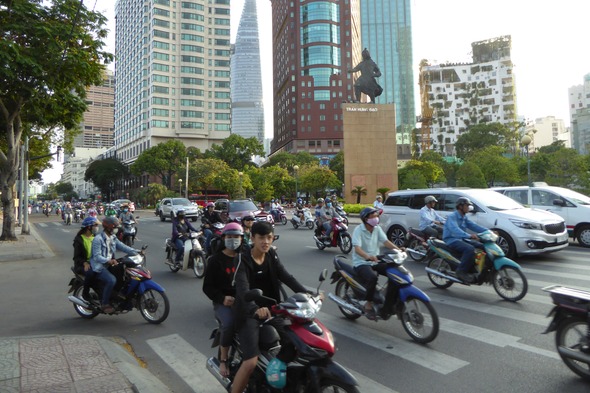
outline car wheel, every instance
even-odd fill
[[[578,230],[577,237],[579,244],[584,247],[590,247],[590,226],[588,225],[584,225]]]
[[[498,238],[496,242],[503,251],[506,257],[510,259],[515,259],[517,255],[516,248],[514,242],[510,236],[506,232],[499,230],[495,230],[498,234]]]
[[[159,215],[160,217],[160,221],[165,222],[165,217],[162,211],[161,210]]]
[[[399,247],[403,247],[406,242],[406,231],[402,226],[398,225],[393,225],[389,230],[387,234],[388,239],[397,246]]]

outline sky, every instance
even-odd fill
[[[475,0],[411,0],[412,28],[416,110],[420,112],[418,80],[418,65],[421,59],[427,59],[433,64],[471,61],[471,43],[505,35],[512,35],[512,56],[517,93],[517,114],[529,120],[552,115],[564,121],[569,127],[568,87],[582,84],[584,75],[590,73],[590,51],[587,46],[590,36],[587,30],[590,0],[536,1],[510,0],[479,1]],[[271,0],[257,0],[264,96],[266,138],[272,138],[272,77]],[[103,13],[109,20],[108,27],[110,32],[106,49],[113,53],[115,40],[114,9],[115,0],[83,0],[87,7]],[[234,42],[243,6],[245,0],[231,0],[231,35]],[[59,180],[59,170],[51,170],[51,181]]]

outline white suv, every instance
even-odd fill
[[[420,209],[424,206],[424,198],[429,195],[435,196],[438,202],[435,208],[443,218],[456,210],[456,200],[460,197],[467,197],[474,203],[474,210],[468,214],[471,220],[484,227],[495,230],[499,236],[497,242],[510,259],[520,255],[536,254],[560,250],[568,246],[568,236],[563,219],[553,213],[526,208],[513,200],[489,189],[462,189],[445,188],[441,189],[425,189],[398,191],[390,193],[385,201],[380,223],[390,240],[398,245],[404,245],[406,238],[406,234],[409,228],[418,228],[419,224]]]
[[[545,185],[535,185],[530,187],[526,186],[506,187],[494,188],[494,190],[503,194],[511,198],[524,205],[534,208],[549,211],[562,217],[565,221],[569,236],[577,239],[580,245],[584,247],[590,247],[590,198],[582,194],[566,188],[556,187]]]

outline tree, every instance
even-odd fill
[[[398,174],[399,182],[399,189],[416,189],[427,188],[427,183],[425,178],[421,171],[416,169],[410,169],[408,170],[402,171]]]
[[[367,195],[367,189],[363,186],[353,186],[353,188],[351,191],[351,195],[358,197],[357,198],[356,204],[360,204],[360,202],[361,196],[366,195]]]
[[[549,159],[550,163],[546,176],[547,183],[556,186],[571,188],[573,186],[586,186],[588,183],[588,167],[587,162],[584,157],[580,156],[576,150],[569,148],[561,148],[550,155]]]
[[[425,161],[409,160],[404,167],[399,170],[398,175],[399,179],[406,176],[406,173],[410,171],[418,171],[422,176],[425,179],[426,183],[429,187],[433,187],[435,183],[444,181],[444,172],[442,168],[434,162],[429,161]]]
[[[381,196],[385,199],[386,194],[390,191],[390,188],[384,187],[380,187],[382,188],[377,188],[377,190],[376,190],[378,194],[383,195]]]
[[[115,158],[109,158],[105,159],[92,161],[86,170],[84,178],[85,181],[92,181],[96,187],[100,189],[102,193],[108,195],[108,200],[112,200],[113,184],[127,175],[127,167]]]
[[[464,133],[458,137],[455,146],[458,157],[464,159],[478,150],[491,146],[499,146],[503,148],[503,151],[513,151],[516,145],[515,136],[517,133],[515,129],[511,129],[506,125],[499,123],[491,123],[489,124],[479,124],[472,126]]]
[[[344,183],[344,153],[341,149],[330,161],[329,164],[329,168],[334,172],[341,183]]]
[[[131,166],[131,172],[137,176],[139,176],[145,173],[156,176],[158,176],[162,179],[162,183],[171,189],[172,187],[172,177],[177,173],[182,173],[181,170],[186,166],[186,149],[184,145],[180,140],[175,139],[171,139],[152,147],[146,150],[140,154],[135,162]]]
[[[295,154],[284,152],[277,153],[270,157],[269,161],[262,166],[272,166],[276,165],[288,169],[292,168],[295,165],[302,167],[306,165],[315,165],[319,164],[319,160],[316,156],[304,151],[302,151]]]
[[[73,186],[70,182],[62,182],[60,181],[56,183],[55,187],[55,191],[59,194],[64,194],[71,193],[74,191]]]
[[[469,157],[468,161],[475,163],[481,170],[488,187],[494,187],[496,182],[504,182],[514,186],[519,180],[518,170],[510,159],[502,156],[503,147],[497,146],[489,146],[475,152]]]
[[[457,171],[456,176],[457,186],[461,187],[484,188],[488,188],[483,174],[479,166],[474,163],[470,162],[465,162]]]
[[[149,183],[147,187],[146,196],[148,204],[154,204],[165,197],[168,190],[164,185],[156,183]]]
[[[216,158],[224,161],[232,168],[242,171],[246,165],[254,165],[251,157],[264,155],[264,147],[255,137],[245,138],[237,134],[232,134],[223,141],[221,145],[214,145],[205,152],[205,158]]]
[[[69,0],[55,0],[50,4],[34,0],[2,2],[0,9],[0,65],[2,72],[0,86],[0,137],[7,142],[0,149],[0,190],[4,216],[1,240],[15,240],[14,193],[20,155],[19,150],[24,135],[30,135],[32,130],[45,130],[49,135],[58,130],[71,130],[77,127],[87,106],[84,100],[86,96],[86,86],[102,84],[103,64],[112,61],[113,55],[102,51],[107,32],[104,28],[106,20],[102,14],[88,10],[81,1]]]
[[[322,166],[322,167],[315,165],[308,165],[300,168],[299,181],[300,189],[313,194],[324,194],[328,189],[341,187],[341,183],[333,172],[329,168]]]

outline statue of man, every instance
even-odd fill
[[[375,103],[375,98],[381,95],[383,91],[382,87],[377,83],[376,78],[382,76],[379,68],[371,58],[370,53],[366,47],[362,52],[362,56],[363,60],[354,68],[348,70],[348,73],[354,73],[360,71],[361,75],[356,81],[355,86],[354,84],[355,90],[356,102],[360,102],[361,93],[365,93],[370,98],[371,102]]]

